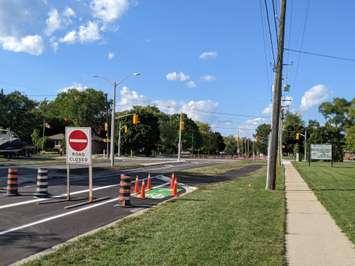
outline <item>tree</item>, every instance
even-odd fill
[[[11,93],[6,95],[2,90],[0,93],[0,128],[10,129],[16,135],[23,140],[30,142],[32,133],[35,128],[41,128],[42,125],[41,120],[36,114],[37,103],[26,96],[17,91]]]
[[[125,117],[120,120],[121,125],[127,126],[127,133],[122,134],[121,141],[121,148],[124,153],[130,153],[131,150],[137,153],[144,154],[147,156],[151,155],[153,151],[157,150],[157,145],[159,142],[160,131],[159,130],[159,123],[157,114],[159,111],[156,107],[152,106],[134,106],[133,109],[126,113],[134,114],[138,114],[140,119],[140,123],[136,125],[133,125],[132,120],[132,116]]]
[[[259,152],[265,155],[267,154],[268,141],[268,137],[271,131],[271,127],[270,124],[267,124],[263,123],[265,124],[260,124],[256,129],[256,133],[254,136],[256,139],[256,147]]]
[[[105,94],[101,91],[96,90],[91,88],[81,91],[74,88],[62,93],[58,94],[54,101],[47,106],[52,116],[63,119],[67,125],[78,126],[90,126],[94,131],[96,133],[102,129],[105,122],[106,122],[107,108],[107,103]]]
[[[345,127],[347,127],[351,126],[354,122],[351,118],[349,114],[350,114],[352,108],[352,102],[345,100],[347,99],[341,98],[334,98],[332,102],[325,102],[320,105],[319,108],[320,113],[324,116],[328,123],[333,126],[342,129],[343,131]]]
[[[225,152],[230,155],[234,155],[237,154],[238,149],[238,145],[237,140],[234,136],[226,136],[228,137],[224,137],[225,148]]]
[[[303,155],[303,146],[304,138],[300,135],[298,135],[300,139],[297,139],[297,134],[299,133],[304,135],[305,130],[304,126],[304,122],[299,114],[289,112],[289,113],[286,114],[283,124],[283,141],[282,141],[284,148],[283,147],[283,152],[293,154],[298,152]]]

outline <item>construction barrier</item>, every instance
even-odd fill
[[[130,198],[131,188],[131,180],[130,176],[127,176],[122,174],[120,180],[120,184],[118,202],[119,206],[123,207],[130,206],[131,206]]]
[[[133,192],[136,194],[140,193],[139,192],[139,178],[137,175],[136,178]]]
[[[141,199],[145,199],[145,189],[146,189],[145,185],[145,181],[143,179],[141,189],[141,191],[139,196]]]
[[[17,174],[17,170],[13,168],[9,168],[8,170],[7,185],[7,196],[17,196],[18,194],[18,185]]]
[[[178,185],[177,178],[175,177],[173,182],[173,186],[171,190],[171,193],[172,197],[177,197],[177,189]]]
[[[38,168],[37,181],[37,188],[35,193],[34,194],[35,197],[41,198],[45,198],[49,197],[48,188],[48,170],[43,168]]]
[[[151,177],[149,172],[147,179],[147,185],[146,190],[149,190],[147,191],[151,190],[152,186]]]

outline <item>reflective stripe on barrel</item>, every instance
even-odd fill
[[[37,179],[37,186],[36,193],[33,195],[36,197],[47,197],[49,196],[48,189],[48,170],[43,168],[39,168],[38,170]]]
[[[17,174],[17,170],[13,168],[9,168],[8,170],[7,187],[7,196],[14,196],[18,195],[18,187]]]
[[[131,184],[131,180],[130,176],[122,175],[121,174],[120,182],[119,195],[118,199],[120,207],[121,206],[127,206],[131,205],[130,202]]]

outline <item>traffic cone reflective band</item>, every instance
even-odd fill
[[[149,172],[147,180],[147,188],[145,189],[150,190],[151,190],[152,187],[151,182],[151,177]]]
[[[139,179],[137,175],[136,177],[134,189],[134,193],[138,194],[139,192]]]
[[[172,191],[172,197],[177,197],[177,180],[174,180]]]
[[[145,182],[143,179],[142,183],[140,195],[139,197],[142,199],[145,199]]]
[[[130,201],[131,185],[131,180],[130,176],[122,175],[121,174],[120,183],[119,194],[118,201],[119,205],[123,207],[129,206],[131,205]]]
[[[7,187],[7,196],[14,196],[18,195],[18,185],[17,174],[17,170],[13,168],[9,168],[8,170]]]
[[[37,181],[37,189],[35,194],[34,195],[35,197],[44,198],[49,197],[48,188],[48,170],[43,168],[39,168],[38,170]]]
[[[175,176],[175,175],[173,172],[171,177],[170,184],[170,188],[172,189],[174,184]]]

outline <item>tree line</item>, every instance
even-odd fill
[[[5,94],[3,90],[0,91],[0,128],[9,129],[22,139],[35,145],[40,149],[47,146],[43,143],[42,132],[45,126],[45,143],[48,136],[64,132],[66,126],[87,126],[91,127],[95,135],[105,140],[108,138],[109,129],[107,125],[110,119],[112,103],[104,92],[91,88],[81,91],[74,88],[60,93],[52,100],[35,101],[18,91]],[[177,154],[177,149],[180,114],[174,114],[170,115],[162,112],[155,106],[134,106],[130,111],[116,113],[116,117],[128,114],[138,114],[140,118],[140,124],[133,125],[131,115],[118,119],[121,130],[121,152],[127,154],[131,153],[148,155],[157,154]],[[224,139],[220,133],[212,130],[208,124],[190,119],[186,114],[182,114],[184,125],[182,132],[182,144],[183,150],[195,154],[218,154],[224,151],[225,147]],[[118,125],[115,130],[118,137]]]
[[[302,118],[301,114],[289,112],[286,113],[283,120],[282,145],[282,150],[284,155],[294,155],[298,152],[303,157],[306,149],[306,154],[311,144],[332,144],[333,146],[334,159],[337,161],[342,161],[344,152],[347,151],[351,153],[355,153],[355,97],[350,101],[343,98],[334,98],[333,100],[322,103],[319,107],[319,111],[325,119],[325,123],[322,125],[318,120],[310,120],[306,123]],[[257,144],[263,152],[267,153],[267,148],[268,136],[270,132],[270,124],[261,124],[256,130],[256,134]],[[304,146],[306,137],[306,147]]]

